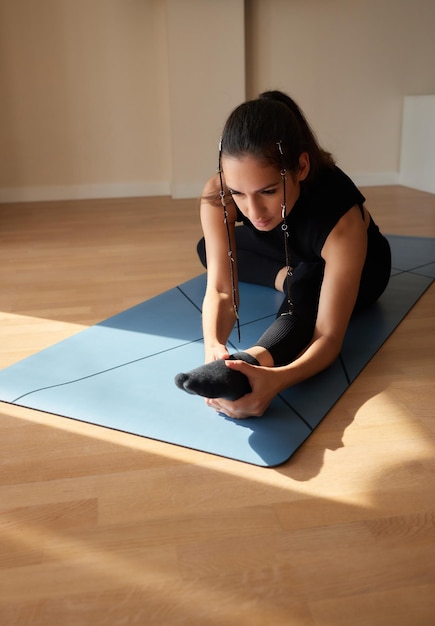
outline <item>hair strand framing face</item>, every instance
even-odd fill
[[[283,221],[281,227],[284,237],[284,242],[286,265],[286,281],[287,303],[288,310],[281,315],[293,315],[293,304],[291,294],[290,278],[292,274],[290,263],[289,239],[288,226],[286,220],[286,211],[287,207],[286,194],[286,179],[287,171],[284,162],[284,153],[282,147],[282,140],[276,142],[282,165],[280,171],[283,187],[283,197],[281,205]],[[228,214],[225,199],[225,193],[223,181],[222,156],[222,136],[219,141],[218,162],[218,166],[217,171],[219,175],[219,179],[220,189],[219,194],[224,216],[224,221],[226,228],[228,244],[228,254],[230,265],[232,292],[232,302],[235,315],[239,343],[241,338],[240,327],[240,322],[237,303],[234,265],[235,261],[232,249],[231,239],[228,221]]]
[[[219,193],[224,215],[224,223],[225,223],[228,241],[228,255],[230,263],[231,280],[232,288],[232,302],[236,320],[238,338],[239,344],[241,339],[240,327],[240,323],[238,311],[236,292],[234,264],[235,263],[232,248],[231,239],[228,221],[228,214],[225,199],[225,193],[223,183],[222,158],[221,160],[222,152],[222,138],[220,138],[219,143],[218,170],[220,186],[220,191]]]
[[[282,212],[282,217],[283,221],[281,226],[284,236],[284,241],[286,264],[287,273],[286,276],[287,304],[289,310],[281,315],[293,315],[293,303],[291,297],[290,277],[292,276],[292,273],[290,265],[290,256],[288,238],[289,240],[288,226],[286,220],[287,207],[286,192],[286,176],[287,172],[284,163],[284,153],[282,147],[282,142],[280,139],[277,143],[279,153],[280,153],[282,161],[282,166],[280,172],[283,185],[283,198],[281,206]]]

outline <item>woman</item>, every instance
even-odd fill
[[[258,99],[243,103],[232,112],[225,125],[220,143],[218,173],[206,184],[201,202],[201,219],[204,236],[197,249],[207,270],[207,287],[203,304],[203,326],[206,364],[176,377],[176,384],[187,392],[205,396],[208,406],[233,418],[262,415],[276,394],[314,375],[330,365],[338,357],[352,312],[376,301],[388,283],[391,267],[390,248],[364,205],[365,199],[349,178],[336,166],[330,154],[320,147],[301,110],[290,97],[279,91],[261,93]],[[238,317],[238,279],[272,287],[285,292],[285,297],[276,319],[255,344],[244,352],[229,354],[226,343]]]

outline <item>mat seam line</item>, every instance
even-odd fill
[[[182,290],[180,286],[177,286],[177,288],[180,292],[196,309],[198,311],[202,314],[202,308],[201,308]]]
[[[295,414],[309,429],[312,433],[314,429],[304,417],[293,407],[291,403],[284,398],[281,394],[278,394],[278,396]]]
[[[435,262],[435,261],[431,261],[428,263],[424,263],[420,265],[416,266],[411,267],[413,268],[404,269],[397,267],[396,267],[392,265],[392,271],[393,269],[399,273],[403,274],[404,273],[413,273],[417,271],[415,270],[421,270],[430,265],[434,264]],[[390,276],[393,277],[394,275]]]
[[[15,403],[24,398],[30,395],[46,390],[69,385],[85,380],[90,379],[109,372],[138,362],[147,360],[149,358],[175,350],[179,348],[199,341],[201,339],[195,339],[182,344],[141,357],[101,370],[85,376],[55,384],[31,390],[10,401],[11,403]]]
[[[350,386],[351,382],[352,382],[348,371],[347,370],[341,350],[338,356],[338,359],[340,363],[344,373],[348,386]]]
[[[268,314],[254,320],[249,321],[245,322],[241,321],[241,326],[244,327],[266,319],[270,317],[272,317],[276,315],[277,314],[273,312],[273,313]],[[186,299],[201,313],[202,313],[202,309],[182,290],[180,286],[177,286],[177,288]],[[235,344],[232,344],[235,349],[238,349],[233,345]]]

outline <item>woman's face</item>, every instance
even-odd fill
[[[240,211],[253,225],[258,231],[270,231],[280,224],[282,220],[283,184],[280,170],[271,164],[266,164],[251,156],[239,158],[224,156],[221,161],[226,185]],[[300,183],[301,177],[297,174],[286,173],[286,194],[287,214],[291,211],[300,194]]]

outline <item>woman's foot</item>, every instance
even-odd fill
[[[252,391],[247,377],[240,372],[231,369],[226,366],[223,358],[203,365],[186,373],[179,373],[175,378],[175,384],[181,389],[189,393],[199,395],[208,398],[222,398],[233,401]],[[257,359],[248,353],[244,352],[239,352],[230,356],[229,359],[236,360],[242,360],[252,365],[259,365]]]

